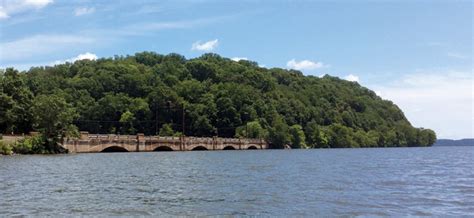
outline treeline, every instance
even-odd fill
[[[431,146],[437,138],[432,130],[412,127],[400,109],[390,101],[383,100],[372,91],[357,84],[326,75],[322,78],[304,75],[298,71],[276,68],[268,69],[260,67],[255,62],[243,60],[237,62],[214,54],[206,54],[198,58],[188,60],[183,56],[176,54],[163,55],[152,52],[144,52],[129,56],[117,56],[94,61],[84,60],[47,67],[36,67],[24,72],[9,68],[0,72],[0,133],[27,133],[33,130],[41,131],[46,138],[57,138],[77,134],[77,130],[101,133],[133,134],[137,133],[169,135],[238,137],[266,138],[276,149],[288,145],[295,148],[408,146]]]

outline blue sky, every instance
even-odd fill
[[[382,97],[393,101],[400,106],[414,126],[434,129],[440,138],[457,138],[474,137],[473,24],[473,1],[448,0],[352,1],[348,0],[322,1],[218,1],[204,0],[185,1],[119,0],[0,0],[0,68],[15,67],[24,70],[32,66],[53,64],[87,58],[91,59],[116,55],[125,55],[147,50],[165,54],[175,52],[191,58],[210,51],[231,58],[245,58],[256,61],[262,66],[299,69],[307,75],[318,76],[328,74],[355,81],[374,90]]]

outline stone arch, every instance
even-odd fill
[[[194,147],[190,150],[197,151],[201,150],[199,151],[208,150],[205,146],[201,145],[199,145]]]
[[[259,148],[255,145],[249,145],[247,148],[247,150],[256,150]]]
[[[237,148],[236,148],[232,145],[224,145],[223,150],[237,150]]]
[[[112,152],[129,152],[126,148],[119,146],[114,145],[107,147],[100,151],[103,152],[107,153]]]
[[[162,145],[163,146],[158,146],[152,151],[173,151],[173,150],[172,148],[168,146]]]

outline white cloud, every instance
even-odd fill
[[[4,0],[0,1],[0,20],[10,18],[11,16],[12,15],[30,10],[38,10],[45,7],[50,4],[53,3],[53,0]]]
[[[80,54],[77,56],[71,59],[69,59],[66,61],[74,62],[78,60],[86,60],[84,59],[91,60],[96,60],[98,58],[97,55],[92,53],[86,52],[87,53]]]
[[[30,69],[31,67],[46,66],[52,66],[60,64],[63,64],[67,62],[74,63],[75,61],[88,59],[89,60],[95,60],[98,58],[97,55],[92,53],[87,52],[85,53],[77,55],[79,56],[74,57],[64,60],[57,60],[53,62],[46,62],[42,61],[38,62],[32,62],[24,63],[26,62],[21,63],[7,64],[2,64],[0,65],[0,69],[5,69],[11,67],[12,67],[21,71]]]
[[[29,37],[20,39],[13,41],[8,42],[0,43],[0,49],[3,51],[9,51],[7,52],[0,52],[0,61],[23,60],[26,58],[54,53],[54,52],[65,51],[71,48],[77,48],[84,45],[94,43],[96,39],[87,37],[72,35],[37,35]]]
[[[326,65],[325,65],[321,62],[315,62],[308,60],[297,61],[294,59],[291,60],[287,62],[287,67],[291,69],[300,70],[312,70],[320,68],[327,67]]]
[[[0,6],[0,20],[9,18],[9,16],[2,6]]]
[[[40,8],[44,7],[49,4],[54,2],[52,1],[54,0],[24,0],[24,3],[23,4],[27,6],[32,6],[36,8]]]
[[[76,8],[74,12],[75,16],[80,16],[90,14],[95,12],[95,8],[93,7],[87,8],[89,7],[79,7],[81,8]]]
[[[96,60],[98,58],[97,55],[89,52],[85,52],[87,53],[79,54],[78,56],[61,61],[59,61],[59,60],[52,63],[49,65],[53,65],[62,64],[66,62],[74,63],[75,61],[82,60]]]
[[[201,41],[198,41],[192,44],[192,50],[203,51],[211,51],[218,47],[218,39],[215,39],[213,40],[201,43]]]
[[[449,57],[459,59],[468,59],[468,56],[458,53],[454,52],[450,52],[446,55]]]
[[[248,58],[246,57],[234,57],[230,59],[237,62],[239,61],[242,60],[248,60]]]
[[[350,74],[346,76],[345,75],[344,79],[352,82],[359,82],[359,77],[355,75],[351,74]]]
[[[434,129],[439,138],[457,138],[474,137],[474,120],[472,119],[474,116],[474,81],[473,76],[472,72],[463,72],[449,71],[433,73],[426,72],[406,75],[401,79],[384,86],[371,86],[382,98],[391,100],[403,110],[408,119],[415,126]]]

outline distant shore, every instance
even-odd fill
[[[455,140],[449,139],[438,139],[433,146],[474,146],[474,139],[470,138],[468,138],[464,139]]]

